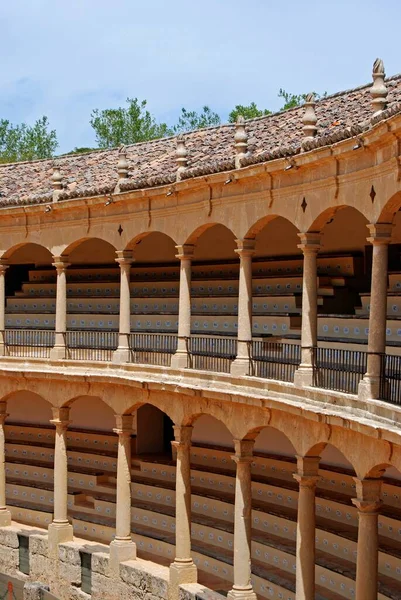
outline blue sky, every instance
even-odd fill
[[[401,49],[400,42],[401,0],[374,1],[370,0],[321,0],[274,2],[270,0],[141,0],[16,0],[0,4],[0,48],[2,60],[0,87],[0,118],[7,118],[14,122],[32,122],[44,113],[57,131],[60,144],[59,153],[77,146],[95,146],[95,136],[89,124],[91,109],[115,107],[124,104],[126,96],[147,99],[149,108],[158,120],[174,124],[181,108],[199,109],[206,103],[225,119],[233,106],[254,101],[262,108],[276,109],[281,106],[277,94],[280,87],[295,93],[313,91],[330,93],[369,82],[373,61],[378,56],[383,58],[388,76],[401,71]]]

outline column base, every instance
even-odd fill
[[[171,361],[171,368],[178,369],[184,369],[188,368],[189,360],[188,353],[186,352],[182,352],[178,351],[172,356]]]
[[[112,363],[115,364],[120,364],[127,363],[131,362],[131,350],[127,347],[119,347],[113,352],[112,359]]]
[[[111,570],[118,573],[120,563],[131,560],[135,560],[137,557],[137,551],[136,544],[132,540],[129,539],[125,540],[113,540],[110,544],[110,558],[109,562]]]
[[[312,366],[306,365],[300,365],[298,369],[295,371],[294,378],[294,384],[299,387],[309,387],[314,385],[314,370]]]
[[[358,389],[358,398],[362,400],[379,399],[380,397],[380,378],[372,377],[367,375],[359,382]]]
[[[191,558],[188,562],[180,562],[174,561],[170,566],[170,575],[169,579],[170,587],[177,589],[179,585],[183,584],[192,583],[197,583],[197,568]]]
[[[241,376],[250,375],[250,362],[248,358],[237,357],[231,365],[230,370],[230,374],[236,377]]]
[[[66,353],[67,351],[65,346],[54,346],[50,351],[50,358],[51,360],[55,360],[66,359]]]
[[[49,551],[50,555],[57,555],[58,551],[58,544],[73,541],[73,527],[70,523],[66,522],[62,523],[52,522],[48,528],[48,543]]]
[[[4,342],[2,341],[0,341],[0,356],[6,356],[7,354],[6,350],[6,346]]]
[[[11,524],[11,513],[7,508],[0,510],[0,527],[4,527],[12,525]]]
[[[257,600],[257,596],[252,587],[243,588],[234,587],[228,592],[227,597],[230,600]]]

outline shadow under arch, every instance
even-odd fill
[[[48,264],[53,262],[53,257],[51,251],[43,245],[31,242],[25,242],[15,245],[10,248],[0,257],[5,260],[10,264]]]
[[[73,263],[107,263],[114,262],[116,255],[116,249],[114,245],[106,239],[95,236],[89,236],[78,239],[71,243],[61,252],[61,256],[68,258],[69,261]],[[86,254],[91,255],[87,259]]]
[[[387,201],[383,207],[377,220],[377,223],[392,223],[394,219],[396,214],[401,208],[401,191],[395,194],[389,199]]]
[[[68,406],[70,407],[69,418],[71,423],[70,428],[101,431],[111,433],[116,426],[115,413],[111,405],[98,396],[83,395],[75,397],[73,401]]]
[[[132,250],[134,258],[136,262],[162,262],[177,261],[176,256],[177,252],[176,247],[176,242],[171,236],[161,231],[156,230],[140,233],[129,241],[124,250]]]
[[[278,458],[290,459],[290,460],[295,462],[296,449],[291,439],[291,437],[275,426],[267,424],[252,428],[247,433],[244,439],[254,440],[254,454],[274,455]]]
[[[259,219],[251,226],[247,232],[244,237],[247,239],[256,239],[263,230],[273,222],[279,219],[284,221],[291,225],[299,233],[299,230],[295,223],[289,219],[285,216],[278,214],[273,214],[271,215],[267,215]]]
[[[368,217],[360,210],[355,207],[343,204],[345,205],[332,206],[327,208],[320,213],[314,220],[307,230],[308,233],[317,233],[322,232],[326,225],[330,224],[334,219],[337,214],[344,210],[351,211],[353,214],[357,214],[364,219],[367,224],[368,222]],[[366,230],[366,237],[367,235],[367,228]]]
[[[36,393],[29,390],[17,390],[9,393],[0,399],[1,402],[7,402],[7,422],[12,422],[31,425],[42,425],[51,426],[50,421],[53,418],[52,405],[51,401]]]
[[[192,416],[189,425],[193,426],[192,437],[192,444],[199,446],[221,447],[222,449],[227,448],[234,449],[234,436],[224,421],[224,420],[208,413],[199,413]]]
[[[213,222],[206,223],[196,228],[189,236],[184,243],[187,244],[191,244],[196,246],[200,237],[202,237],[205,233],[214,228],[219,227],[223,228],[233,236],[233,239],[236,239],[237,237],[235,233],[223,223],[217,221]]]
[[[115,409],[113,399],[108,399],[107,397],[103,398],[101,396],[97,395],[83,394],[79,394],[68,399],[63,402],[60,406],[60,408],[70,408],[70,411],[74,405],[83,401],[86,401],[92,404],[100,402],[111,410],[115,415]]]

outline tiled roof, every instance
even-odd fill
[[[317,129],[316,137],[304,145],[305,150],[327,145],[362,132],[379,120],[401,111],[401,74],[385,80],[388,91],[387,108],[372,121],[371,97],[370,92],[371,84],[323,98],[316,103]],[[305,110],[302,106],[290,110],[250,120],[245,123],[248,139],[248,153],[242,162],[243,166],[298,153],[304,136],[302,120]],[[85,154],[63,156],[56,159],[56,163],[61,172],[63,185],[59,200],[113,193],[118,180],[117,166],[119,149],[95,151]],[[120,191],[171,183],[176,180],[176,138],[166,138],[127,146],[128,178],[120,181]],[[0,165],[0,203],[1,207],[33,204],[52,201],[52,177],[54,160],[38,161]],[[184,134],[185,144],[188,154],[188,165],[181,178],[188,178],[233,169],[235,153],[234,138],[235,124],[229,124]]]

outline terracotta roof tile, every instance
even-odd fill
[[[372,115],[370,85],[332,95],[316,102],[317,136],[307,144],[305,149],[313,149],[357,134],[372,124]],[[287,111],[247,121],[248,154],[241,164],[246,165],[300,152],[303,137],[302,122],[304,107],[298,107]],[[113,149],[60,157],[55,160],[63,178],[63,189],[58,199],[65,200],[71,198],[110,193],[114,190],[118,180],[117,168],[118,158],[118,149]],[[127,146],[128,179],[121,181],[121,191],[143,187],[172,183],[176,175],[176,138],[166,138],[158,140]],[[0,206],[12,206],[52,201],[52,178],[53,160],[45,160],[26,163],[17,163],[0,166]],[[182,177],[187,178],[234,168],[234,124],[228,124],[218,127],[199,130],[184,135],[188,158],[188,166]],[[373,124],[379,120],[401,110],[401,74],[385,80],[388,91],[387,109],[373,120]]]

